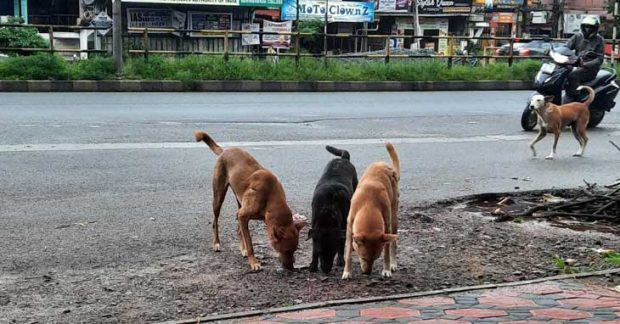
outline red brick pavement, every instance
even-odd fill
[[[578,320],[590,323],[599,323],[620,324],[620,293],[605,287],[583,285],[579,280],[550,281],[545,283],[479,291],[377,302],[364,304],[350,304],[331,307],[267,315],[239,320],[234,322],[249,323],[308,323],[372,323],[390,321],[427,324],[464,324],[482,321],[496,323],[529,324],[546,323],[564,323],[571,320]]]

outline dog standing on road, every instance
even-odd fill
[[[234,194],[239,208],[237,215],[239,227],[238,231],[241,254],[247,256],[251,270],[256,271],[260,270],[261,266],[254,256],[252,242],[248,226],[250,219],[259,219],[265,222],[271,244],[278,254],[282,265],[286,269],[292,270],[294,263],[294,253],[298,247],[299,232],[306,223],[304,221],[294,222],[292,212],[287,204],[283,187],[275,175],[263,167],[245,150],[238,148],[222,148],[207,134],[200,131],[195,131],[195,140],[205,142],[218,157],[216,161],[212,180],[213,192],[213,210],[214,214],[213,231],[213,251],[220,251],[220,244],[218,220],[228,187],[230,186]]]
[[[317,272],[319,262],[322,271],[326,274],[330,272],[333,266],[334,258],[338,253],[336,264],[340,266],[344,265],[344,250],[347,218],[349,211],[352,196],[358,183],[356,169],[350,161],[350,154],[345,150],[340,150],[330,146],[326,146],[326,150],[339,157],[331,160],[325,168],[315,188],[312,201],[312,227],[308,233],[308,238],[313,240],[313,247],[312,260],[309,271]]]
[[[531,99],[530,108],[537,114],[540,127],[537,137],[531,142],[530,147],[533,153],[533,157],[537,155],[534,145],[541,140],[550,132],[554,134],[554,143],[551,153],[545,159],[553,159],[556,152],[557,143],[563,128],[570,125],[573,134],[579,144],[579,150],[572,156],[583,156],[588,139],[586,131],[590,115],[589,106],[593,101],[595,97],[595,92],[591,87],[585,86],[580,86],[578,90],[586,89],[589,93],[588,99],[584,103],[574,102],[559,106],[552,103],[554,96],[548,96],[536,95]]]
[[[397,266],[396,261],[396,245],[398,225],[399,195],[400,164],[398,156],[392,144],[386,142],[385,146],[392,161],[392,166],[382,162],[376,162],[370,165],[365,171],[352,198],[350,210],[347,221],[347,228],[345,250],[345,267],[343,272],[342,279],[350,279],[352,272],[352,251],[354,248],[360,260],[361,269],[364,274],[370,274],[375,260],[381,256],[382,249],[384,259],[382,277],[391,277]]]

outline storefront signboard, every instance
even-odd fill
[[[282,3],[282,0],[122,0],[122,2],[144,4],[157,4],[180,5],[199,5],[222,6],[241,6],[264,7],[280,7]]]
[[[374,3],[370,2],[336,1],[327,1],[329,8],[327,18],[329,22],[374,22]],[[318,0],[284,0],[281,9],[281,19],[285,21],[292,20],[296,20],[297,8],[296,2],[299,1],[299,20],[325,20],[325,15],[326,1]]]
[[[417,0],[418,10],[419,14],[468,14],[471,12],[472,0]]]

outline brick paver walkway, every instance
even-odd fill
[[[451,324],[484,323],[611,323],[620,324],[620,292],[600,286],[587,285],[584,281],[574,280],[563,280],[520,286],[500,288],[492,290],[483,290],[440,296],[424,297],[364,304],[355,304],[305,310],[295,312],[273,314],[233,321],[237,323],[330,323],[334,322],[351,323],[368,323],[372,322],[391,323],[424,323]]]

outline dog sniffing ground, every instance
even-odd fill
[[[281,306],[325,300],[386,295],[451,287],[503,282],[543,277],[558,274],[553,263],[553,255],[576,260],[578,267],[600,267],[600,257],[591,249],[602,248],[620,248],[620,238],[615,235],[591,232],[579,232],[534,222],[514,223],[496,223],[489,217],[444,205],[427,207],[401,206],[398,259],[399,267],[391,279],[381,279],[380,274],[381,262],[376,263],[372,277],[361,275],[358,262],[354,259],[354,278],[348,281],[341,280],[342,267],[335,267],[329,276],[308,271],[312,250],[311,241],[302,241],[296,255],[298,272],[282,274],[277,271],[279,263],[265,235],[264,225],[254,222],[250,223],[257,257],[263,265],[263,272],[250,273],[246,261],[239,253],[235,226],[232,217],[221,218],[222,252],[212,252],[210,241],[201,242],[202,248],[192,253],[140,264],[126,264],[90,270],[36,273],[5,272],[0,275],[0,323],[65,322],[151,322],[246,310]],[[302,238],[308,234],[306,227],[302,232]],[[299,210],[307,216],[309,210]],[[212,220],[205,216],[205,222]]]

